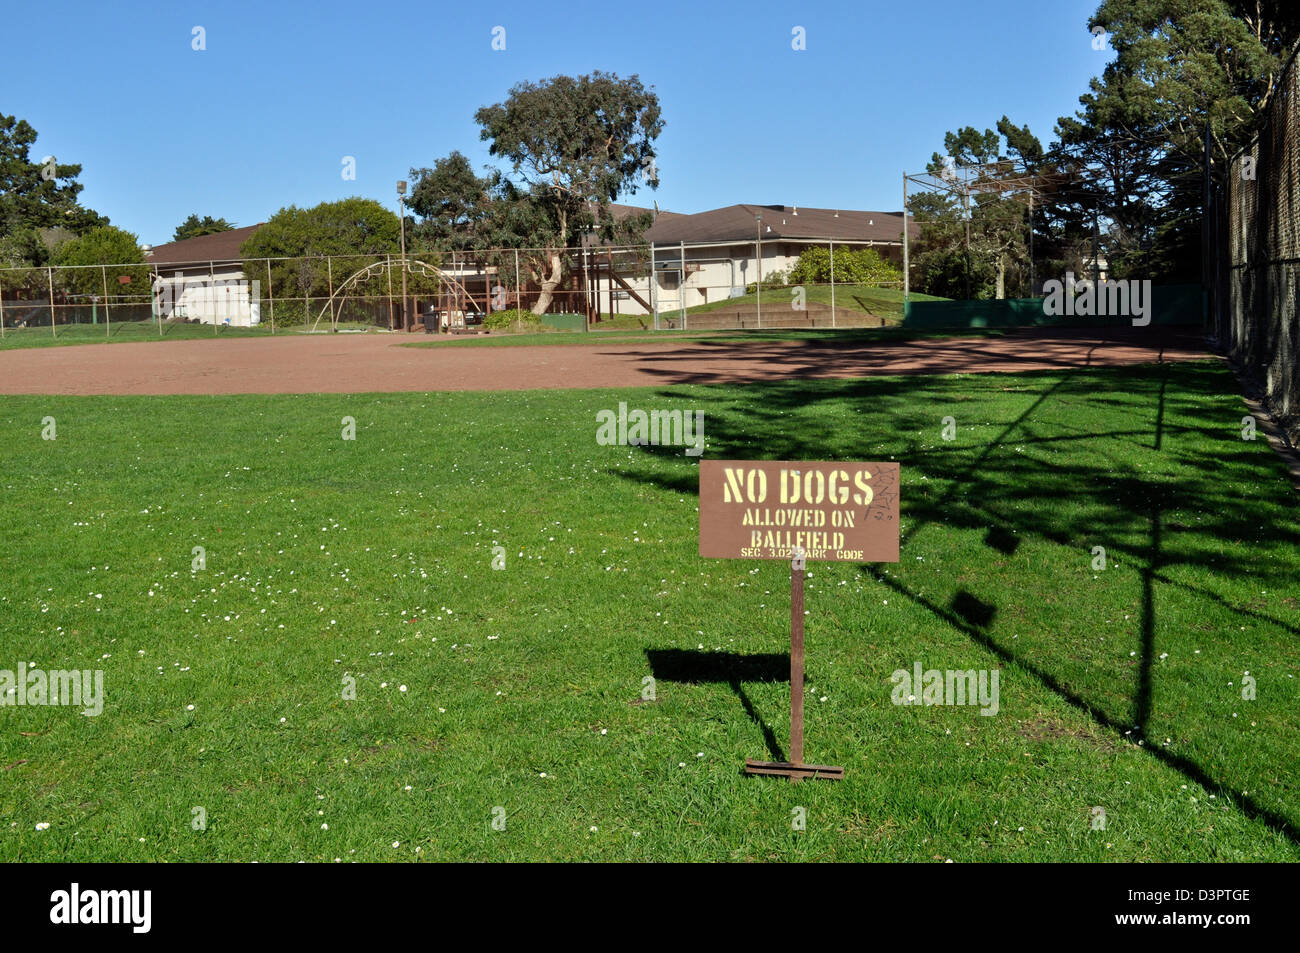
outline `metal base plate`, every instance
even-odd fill
[[[810,778],[839,780],[844,777],[843,767],[800,764],[785,762],[765,762],[746,758],[745,773],[751,774],[785,776],[794,781]]]

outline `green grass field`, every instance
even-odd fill
[[[447,336],[407,335],[412,346],[494,346],[529,344],[595,344],[618,340],[633,342],[664,340],[667,334],[694,338],[743,337],[747,340],[820,340],[839,336],[854,339],[904,334],[911,336],[916,333],[893,327],[839,331],[820,329],[775,329],[763,331],[653,331],[652,317],[605,314],[601,322],[592,326],[592,335],[550,328],[536,333],[493,333],[489,335]],[[265,337],[273,334],[269,324],[254,328],[218,327],[202,324],[164,323],[160,335],[157,323],[133,321],[96,324],[59,325],[52,334],[50,327],[6,328],[0,350],[84,344]],[[836,306],[849,312],[879,315],[892,325],[902,321],[902,294],[900,290],[862,285],[836,285]],[[753,307],[755,294],[687,308],[688,317],[730,307]],[[830,285],[808,285],[807,301],[830,306]],[[788,289],[763,289],[766,300],[786,302]],[[350,331],[370,330],[379,333],[376,328],[354,323],[340,323],[339,328]],[[302,325],[278,328],[279,333],[302,334]],[[943,300],[913,292],[915,300]],[[323,322],[318,331],[328,333],[328,322]],[[956,329],[943,332],[949,335],[966,333]],[[676,320],[678,312],[665,312],[667,317]]]
[[[977,336],[996,337],[1008,333],[1001,329],[959,329],[919,330],[890,327],[858,329],[798,329],[663,331],[600,329],[588,333],[550,329],[533,333],[494,333],[482,335],[426,335],[420,332],[394,335],[394,340],[406,347],[483,347],[553,345],[605,346],[614,343],[672,343],[684,341],[734,341],[757,342],[807,341],[882,342],[933,337]],[[0,350],[88,344],[187,340],[219,340],[231,338],[266,338],[272,335],[269,328],[221,328],[214,334],[211,325],[164,325],[164,336],[158,336],[156,325],[126,324],[113,325],[112,337],[106,337],[102,326],[72,325],[59,327],[57,338],[48,329],[7,329]],[[377,328],[339,324],[344,332],[388,333]],[[279,335],[304,335],[301,326],[278,330]],[[322,326],[317,335],[333,333]]]
[[[56,326],[52,334],[51,327],[14,328],[6,327],[4,337],[0,342],[0,349],[27,348],[83,344],[192,339],[269,336],[269,329],[253,328],[221,327],[215,330],[212,324],[163,323],[161,336],[157,323],[134,321],[96,324],[73,324]]]
[[[1300,518],[1284,467],[1264,443],[1240,439],[1244,406],[1226,369],[1206,363],[1110,370],[590,391],[275,397],[8,397],[0,414],[0,626],[6,647],[0,667],[103,668],[107,703],[97,718],[63,707],[0,707],[0,856],[9,861],[262,860],[1300,860],[1300,644]],[[844,781],[795,784],[740,774],[743,758],[782,756],[787,739],[788,566],[698,558],[695,461],[675,449],[598,446],[595,414],[622,401],[639,408],[703,410],[708,458],[899,460],[903,468],[902,560],[896,565],[809,564],[807,758],[847,768]],[[1000,708],[894,706],[890,674],[920,661],[926,668],[999,669]],[[1257,700],[1242,699],[1243,674],[1258,680]],[[956,440],[940,440],[942,417],[956,418]],[[342,417],[356,418],[356,441],[341,440]],[[1108,568],[1092,570],[1092,547],[1106,547]],[[656,677],[656,700],[640,703],[646,676]],[[57,440],[41,439],[45,416],[56,418]],[[356,700],[341,698],[346,675],[356,679]],[[492,570],[493,546],[505,548],[505,569]],[[794,809],[806,809],[806,830],[791,829]]]
[[[217,326],[211,324],[163,323],[161,335],[157,323],[136,321],[105,324],[80,324],[58,325],[52,334],[49,326],[29,328],[5,328],[4,338],[0,340],[0,350],[7,349],[105,343],[242,338],[264,338],[272,335],[270,324],[253,328]],[[304,334],[303,326],[298,326],[276,328],[279,334]],[[367,330],[366,325],[340,323],[340,328],[352,330]],[[321,330],[328,329],[328,322],[322,322]]]
[[[967,328],[922,329],[885,327],[879,328],[845,329],[800,328],[749,330],[662,330],[658,331],[594,330],[589,333],[547,331],[534,333],[469,335],[414,335],[400,343],[405,347],[498,347],[546,345],[606,346],[613,344],[659,343],[672,345],[686,341],[736,342],[755,343],[759,342],[878,343],[928,338],[973,337],[998,337],[1013,333],[1016,329]]]
[[[836,284],[834,291],[834,307],[848,315],[873,315],[883,318],[888,325],[901,324],[903,317],[903,294],[901,289],[887,288],[874,285]],[[734,298],[723,298],[686,308],[688,329],[690,317],[728,309],[753,309],[760,301],[756,292]],[[653,318],[646,315],[636,315],[603,313],[601,322],[594,327],[601,330],[643,330],[654,325]],[[764,286],[761,301],[764,315],[771,307],[773,316],[780,317],[793,301],[790,286],[772,287]],[[804,285],[806,304],[832,307],[831,285],[827,284]],[[662,319],[676,321],[681,312],[664,304],[662,311]],[[912,291],[912,300],[923,301],[949,300]]]

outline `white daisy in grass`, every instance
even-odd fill
[[[35,824],[35,831],[43,831],[49,829],[51,825],[49,822],[39,822]]]

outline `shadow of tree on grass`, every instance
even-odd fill
[[[1241,443],[1235,389],[1227,372],[1202,365],[1161,364],[1118,368],[1060,370],[960,378],[904,377],[673,389],[658,396],[706,411],[709,459],[899,460],[903,465],[902,564],[896,572],[863,565],[860,572],[1032,677],[1104,728],[1281,833],[1300,845],[1297,805],[1286,800],[1270,805],[1253,793],[1269,787],[1267,778],[1286,767],[1214,763],[1221,729],[1191,685],[1171,684],[1186,731],[1207,741],[1193,755],[1171,751],[1147,739],[1157,712],[1154,685],[1159,644],[1183,634],[1158,616],[1161,611],[1224,613],[1295,635],[1300,633],[1296,615],[1243,601],[1243,579],[1267,592],[1288,592],[1300,567],[1300,536],[1292,491],[1280,460]],[[1014,555],[1029,541],[1066,548],[1059,556],[1086,568],[1090,544],[1101,539],[1111,562],[1137,572],[1136,670],[1126,688],[1119,672],[1098,684],[1066,645],[1052,649],[1012,649],[1005,608],[1024,609]],[[976,532],[991,558],[970,564],[946,605],[932,594],[933,586],[909,582],[907,555],[922,537],[945,549],[964,531]],[[680,448],[646,447],[647,467],[612,471],[620,477],[692,496],[699,490],[695,459],[680,457]],[[736,679],[718,677],[732,685],[778,758],[771,729],[754,714]],[[948,414],[958,419],[959,439],[948,445],[939,438],[940,419]],[[1070,619],[1077,632],[1096,620]]]

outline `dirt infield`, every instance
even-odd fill
[[[1191,360],[1212,357],[1198,337],[1152,328],[1114,331],[1046,330],[1019,332],[1003,337],[962,337],[883,341],[694,341],[639,343],[611,341],[585,345],[420,348],[402,347],[410,338],[394,335],[283,336],[271,339],[196,340],[20,349],[0,351],[0,394],[141,395],[401,392],[406,391],[558,389],[855,377],[895,374],[980,373]]]

